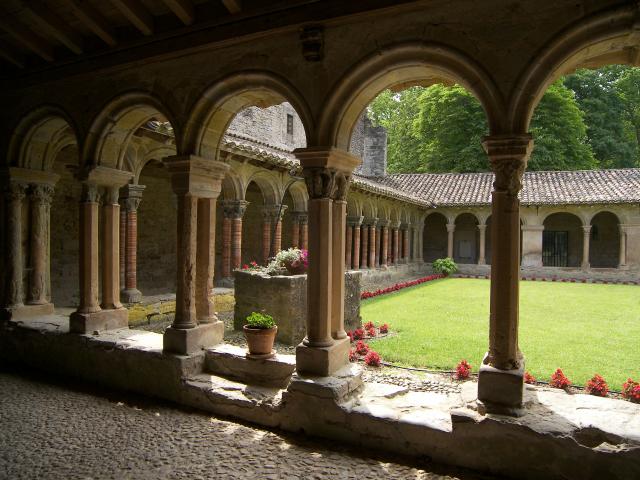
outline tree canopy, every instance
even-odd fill
[[[613,66],[595,70],[580,70],[553,83],[542,98],[533,115],[530,128],[535,140],[534,147],[528,166],[529,170],[566,170],[633,167],[640,166],[640,68]],[[438,84],[428,87],[412,87],[400,92],[384,91],[369,105],[368,114],[373,123],[384,126],[388,133],[388,169],[390,173],[413,172],[476,172],[489,170],[487,158],[481,146],[482,137],[488,133],[488,129],[485,112],[477,99],[460,85],[446,86]]]

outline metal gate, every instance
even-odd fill
[[[543,266],[564,267],[568,266],[568,231],[543,231],[543,243],[542,256]]]

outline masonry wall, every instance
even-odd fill
[[[351,138],[350,151],[363,159],[363,163],[354,171],[361,175],[371,177],[377,177],[386,175],[387,153],[387,136],[386,129],[381,126],[374,126],[365,111],[361,116],[355,126]]]

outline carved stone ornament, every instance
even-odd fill
[[[495,175],[495,179],[493,185],[495,190],[499,192],[505,192],[511,196],[517,196],[522,187],[522,181],[527,161],[521,158],[497,158],[491,160],[491,165]]]
[[[249,202],[242,200],[224,200],[222,202],[223,214],[225,218],[242,218],[245,212]]]
[[[308,213],[306,212],[291,212],[291,216],[293,224],[307,224],[308,222]]]
[[[358,227],[363,224],[364,217],[362,216],[348,216],[346,220],[348,225],[354,227]]]
[[[137,197],[130,197],[125,199],[124,200],[124,206],[126,211],[129,212],[136,212],[141,202],[141,198]]]
[[[321,61],[323,57],[324,38],[322,26],[308,26],[301,29],[300,38],[302,45],[302,53],[304,58],[308,61]]]
[[[279,220],[281,220],[287,208],[287,205],[282,205],[276,204],[278,205],[268,205],[263,207],[262,212],[263,218],[267,221],[272,221],[276,219],[279,214]]]
[[[105,187],[105,192],[103,198],[105,205],[111,205],[118,204],[119,192],[119,188],[115,187],[107,187],[106,189]]]
[[[336,172],[336,191],[333,197],[334,200],[342,201],[346,201],[347,196],[351,182],[351,176],[342,172]]]
[[[26,193],[27,185],[23,183],[19,182],[12,182],[8,186],[5,191],[5,196],[8,202],[15,201],[20,201],[24,199]]]
[[[50,185],[38,184],[34,184],[31,189],[31,197],[34,202],[47,205],[50,205],[53,197],[54,192],[54,188]]]
[[[98,203],[100,200],[100,195],[99,190],[97,185],[90,183],[84,183],[82,189],[81,202],[86,203]]]
[[[495,175],[494,186],[495,191],[500,192],[504,192],[511,196],[517,196],[522,187],[522,180],[529,156],[533,147],[533,142],[532,137],[528,134],[520,135],[497,135],[485,137],[483,144],[488,155],[492,169]]]
[[[334,198],[338,187],[336,178],[338,174],[336,170],[320,167],[310,167],[308,168],[303,168],[303,173],[307,187],[308,192],[310,199],[315,199]]]

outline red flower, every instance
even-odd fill
[[[384,323],[384,324],[380,326],[379,330],[381,334],[385,334],[388,333],[389,327],[387,323]]]
[[[353,342],[354,338],[353,340],[353,334],[351,330],[350,330],[346,332],[348,337],[350,340],[350,342]]]
[[[596,373],[587,383],[586,387],[586,391],[592,395],[606,397],[609,390],[608,386],[606,382],[603,377]]]
[[[363,329],[361,328],[359,328],[354,331],[353,332],[352,336],[352,340],[361,340],[363,339],[365,334]]]
[[[373,322],[369,321],[370,322],[366,322],[363,326],[366,330],[369,330],[370,328],[374,328],[375,326]]]
[[[364,360],[365,362],[368,366],[379,367],[381,363],[381,359],[380,355],[376,352],[372,350],[370,350],[366,355]]]
[[[622,393],[624,397],[631,401],[640,403],[640,383],[635,381],[630,378],[629,377],[622,387]]]
[[[555,388],[565,389],[571,384],[570,380],[565,376],[562,370],[559,367],[551,377],[549,385]]]
[[[360,340],[361,341],[358,341],[356,345],[355,350],[359,355],[365,355],[370,351],[370,347],[367,344]]]
[[[358,358],[356,351],[354,349],[350,349],[349,352],[349,361],[351,362],[355,362],[359,359]]]
[[[524,383],[531,384],[535,384],[536,380],[536,378],[531,374],[527,371],[524,375]]]
[[[245,263],[242,267],[243,270],[249,269],[249,266],[246,264]]]
[[[371,327],[367,330],[367,334],[371,337],[375,337],[376,335],[376,331],[375,327]]]
[[[461,380],[467,379],[469,377],[471,370],[471,366],[467,361],[463,359],[456,367],[456,371],[455,375],[456,379]]]

